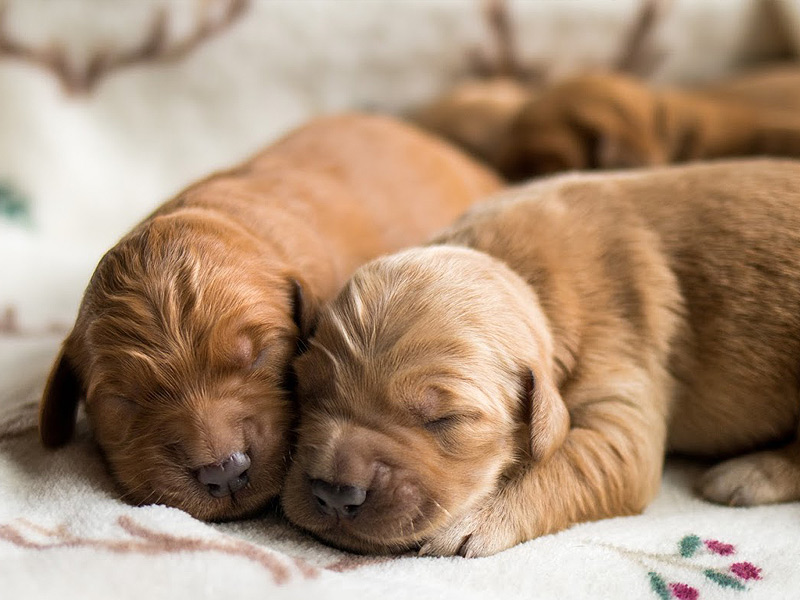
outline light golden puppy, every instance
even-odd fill
[[[312,328],[319,304],[333,296],[357,266],[372,257],[420,242],[450,222],[475,200],[501,185],[496,176],[446,144],[392,119],[362,115],[322,118],[288,135],[244,165],[201,181],[158,209],[102,258],[88,286],[76,322],[52,370],[41,404],[40,434],[46,446],[60,446],[71,437],[79,400],[85,397],[88,416],[111,469],[130,503],[168,503],[203,519],[233,518],[252,512],[278,493],[284,479],[293,419],[291,360]]]
[[[432,245],[376,260],[359,269],[340,294],[323,312],[309,352],[297,360],[301,414],[298,442],[281,501],[290,520],[335,545],[365,552],[397,551],[420,546],[424,554],[485,556],[578,522],[640,512],[657,493],[666,450],[707,457],[740,455],[711,468],[699,486],[703,497],[722,503],[747,505],[800,499],[800,441],[761,452],[766,445],[784,443],[797,433],[800,404],[800,163],[752,160],[619,173],[564,176],[513,189],[471,211]]]

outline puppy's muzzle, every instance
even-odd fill
[[[311,492],[315,498],[317,506],[324,514],[332,516],[337,514],[341,517],[353,518],[367,499],[367,490],[357,486],[348,485],[338,486],[320,479],[316,479],[311,482]]]
[[[251,464],[251,460],[248,455],[242,452],[235,452],[221,463],[204,466],[197,470],[196,475],[199,482],[204,485],[209,494],[215,497],[223,497],[233,494],[246,486],[249,480],[248,473]]]

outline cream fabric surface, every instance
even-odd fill
[[[224,16],[228,0],[2,0],[1,40],[17,43],[16,57],[0,51],[0,499],[0,598],[363,598],[746,598],[797,598],[800,581],[800,505],[746,509],[719,508],[693,498],[690,485],[700,466],[670,464],[658,499],[643,516],[587,524],[528,543],[486,560],[358,557],[332,550],[283,524],[273,515],[245,522],[208,525],[166,506],[131,507],[122,503],[82,420],[76,442],[54,453],[40,448],[35,431],[36,403],[57,345],[72,321],[83,289],[100,255],[141,217],[193,179],[241,160],[284,131],[319,113],[359,107],[399,112],[427,100],[465,72],[470,49],[489,46],[479,2],[469,0],[247,1],[242,12],[177,58],[169,56],[196,32],[198,19]],[[676,0],[655,36],[667,55],[652,77],[661,81],[696,81],[724,75],[767,48],[758,0]],[[545,67],[554,77],[611,62],[639,4],[634,0],[539,0],[511,2],[515,30],[525,60]],[[135,60],[162,9],[165,39],[155,57]],[[133,64],[110,70],[87,90],[87,64],[128,56]],[[52,56],[64,56],[68,67],[54,65]]]
[[[42,381],[59,340],[52,337],[0,341],[2,411],[0,417],[0,588],[2,598],[116,599],[132,598],[169,599],[242,598],[350,599],[357,598],[469,600],[637,598],[789,600],[799,597],[800,577],[800,503],[754,508],[725,508],[700,501],[691,494],[691,484],[703,467],[692,463],[669,463],[660,494],[644,515],[583,524],[563,532],[531,541],[495,556],[481,559],[358,556],[330,549],[281,522],[276,516],[224,524],[205,524],[176,509],[160,506],[130,507],[121,502],[82,419],[75,442],[53,453],[40,447],[35,430],[36,406]],[[696,546],[690,556],[680,556],[682,550]],[[653,584],[654,578],[663,583],[662,594]]]

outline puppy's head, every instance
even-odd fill
[[[256,242],[247,233],[204,211],[185,210],[176,215],[156,217],[125,238],[101,260],[86,291],[74,329],[65,342],[47,383],[39,415],[42,441],[51,448],[65,443],[72,434],[78,401],[83,398],[96,437],[127,500],[133,503],[162,503],[175,506],[203,519],[229,518],[252,512],[278,493],[285,473],[292,414],[286,372],[312,308],[302,299],[302,283],[279,265],[268,263]]]
[[[629,77],[613,74],[597,74],[573,78],[548,88],[524,106],[511,127],[506,146],[502,152],[504,162],[498,168],[512,180],[571,170],[625,168],[664,164],[668,161],[663,119],[655,94],[643,84]]]
[[[507,139],[512,133],[509,128],[532,94],[527,87],[510,78],[496,78],[487,80],[477,80],[464,82],[430,104],[416,111],[411,117],[423,127],[450,140],[484,161],[494,166],[502,165],[503,160],[501,154]]]
[[[296,363],[301,414],[298,443],[282,497],[283,509],[292,521],[335,545],[358,551],[396,551],[412,547],[443,527],[464,517],[495,489],[499,480],[524,463],[543,460],[563,441],[569,419],[552,377],[552,340],[536,298],[521,279],[496,260],[473,250],[443,246],[412,250],[375,261],[360,269],[334,302],[324,310],[310,348]]]

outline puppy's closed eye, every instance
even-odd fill
[[[100,397],[100,402],[102,403],[105,410],[112,412],[118,417],[123,418],[132,416],[139,411],[140,407],[134,400],[127,396],[115,394],[105,395]]]
[[[476,412],[457,412],[435,417],[429,417],[423,422],[423,427],[431,433],[445,434],[451,432],[461,425],[465,425],[469,423],[475,423],[481,419],[481,414]]]
[[[95,427],[104,431],[107,439],[112,444],[124,441],[133,422],[141,410],[141,406],[129,397],[115,394],[99,396],[96,403],[103,418],[96,422]]]
[[[266,364],[267,359],[269,355],[267,348],[263,348],[256,356],[250,366],[250,370],[254,370],[258,369],[262,367]]]
[[[426,421],[423,425],[425,429],[433,433],[438,433],[446,431],[453,428],[464,420],[463,415],[455,414],[451,414],[434,419]]]

